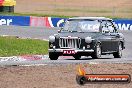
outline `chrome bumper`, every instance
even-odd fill
[[[94,50],[90,49],[89,50],[77,49],[79,50],[75,49],[48,49],[49,52],[58,52],[63,53],[64,50],[74,50],[76,52],[74,53],[83,52],[94,52]]]

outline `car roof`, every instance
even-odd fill
[[[69,18],[69,20],[75,20],[73,19],[78,20],[89,20],[87,19],[94,20],[112,20],[112,19],[104,17],[71,17],[73,18]]]

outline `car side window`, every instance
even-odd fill
[[[105,33],[107,30],[108,32],[107,23],[106,21],[103,21],[101,22],[102,30],[101,29],[102,33]]]
[[[115,29],[114,26],[111,21],[107,21],[107,27],[108,29],[111,33],[114,32]]]

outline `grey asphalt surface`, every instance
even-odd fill
[[[100,59],[93,59],[90,57],[84,57],[80,60],[74,60],[74,58],[70,57],[71,58],[67,58],[63,59],[61,56],[58,60],[55,61],[52,61],[48,59],[43,60],[29,61],[12,61],[0,62],[0,65],[34,65],[38,64],[36,65],[49,64],[65,64],[69,63],[67,64],[80,63],[94,63],[92,64],[101,63],[132,63],[132,53],[131,55],[132,51],[132,31],[119,31],[124,34],[126,42],[126,48],[127,49],[123,50],[123,57],[121,58],[113,58],[113,56],[111,55],[106,55],[104,56]],[[28,27],[12,26],[0,26],[0,35],[5,35],[18,36],[24,38],[31,38],[44,39],[48,40],[48,37],[51,35],[55,34],[59,28],[52,28],[36,27]]]
[[[57,29],[60,29],[58,28],[52,28],[54,29],[48,28],[49,29],[42,27],[30,27],[22,26],[24,27],[16,26],[0,26],[0,35],[5,35],[18,36],[24,38],[33,38],[44,39],[48,39],[49,35],[53,35],[51,34],[57,33]]]

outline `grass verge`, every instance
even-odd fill
[[[58,15],[46,14],[42,14],[28,13],[12,13],[4,12],[0,12],[0,15],[15,16],[32,16],[45,17],[55,17],[66,18],[73,17],[71,16]]]
[[[12,56],[25,55],[29,55],[36,54],[34,55],[39,54],[47,54],[48,52],[48,42],[46,41],[40,40],[26,39],[18,39],[14,37],[0,37],[0,56]]]
[[[12,13],[4,12],[0,12],[0,15],[13,16],[32,16],[45,17],[55,17],[66,18],[75,17],[77,16],[72,16],[60,15],[46,14],[42,14],[28,13]],[[112,17],[114,16],[104,16],[106,17],[114,19],[118,19],[123,18],[125,17],[120,17],[116,16]],[[110,12],[108,11],[104,11],[106,10],[102,11],[104,10],[100,11],[93,11],[91,12],[99,13],[106,12]],[[132,18],[132,17],[127,17],[124,19],[128,19]],[[60,9],[56,9],[60,11],[62,10]],[[71,10],[73,9],[69,10],[67,11],[73,11]],[[75,9],[74,11],[76,11]]]

